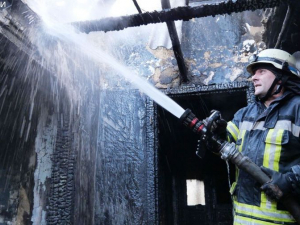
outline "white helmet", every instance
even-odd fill
[[[266,63],[271,64],[278,69],[283,70],[286,63],[287,63],[287,66],[285,70],[286,70],[300,78],[300,73],[298,69],[296,67],[296,58],[287,52],[279,49],[267,49],[262,51],[257,55],[255,53],[253,56],[249,58],[249,65],[247,66],[247,70],[250,74],[254,75],[253,66],[256,64]]]

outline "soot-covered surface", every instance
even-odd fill
[[[153,151],[148,153],[145,145],[146,139],[145,121],[146,117],[145,104],[138,91],[102,91],[100,99],[101,107],[99,117],[99,129],[98,150],[96,158],[97,164],[96,163],[95,224],[155,224],[154,219],[152,215],[155,209],[153,203],[155,200],[150,196],[154,189],[154,184],[153,161]]]
[[[0,77],[0,154],[1,158],[0,175],[0,224],[93,224],[95,159],[99,105],[99,93],[92,80],[82,76],[82,71],[71,65],[73,76],[77,78],[74,82],[66,84],[62,81],[58,81],[57,77],[29,55],[5,37],[1,36],[0,42],[3,47],[0,53],[0,66],[1,70]],[[70,90],[75,90],[76,95],[70,94]],[[82,101],[78,101],[78,95]]]

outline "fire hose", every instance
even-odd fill
[[[217,135],[211,134],[210,130],[213,129],[213,123],[216,119],[220,117],[220,113],[217,111],[211,114],[211,115],[207,120],[201,121],[192,113],[190,109],[187,109],[180,118],[180,122],[185,126],[189,128],[194,132],[200,135],[201,141],[207,141],[209,135],[209,140],[213,142],[217,146],[217,150],[223,160],[230,161],[240,169],[246,172],[262,185],[270,181],[270,178],[261,170],[259,166],[252,162],[249,157],[245,156],[240,152],[239,152],[234,143],[230,143],[219,138]],[[287,195],[280,198],[280,201],[292,215],[299,225],[300,223],[300,206],[296,199],[291,195]],[[274,187],[273,190],[275,192],[280,196],[282,196],[282,192],[278,187]]]

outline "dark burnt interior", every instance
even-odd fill
[[[199,137],[191,131],[179,124],[178,119],[162,108],[158,106],[158,134],[159,150],[158,154],[159,160],[158,172],[159,194],[158,200],[161,209],[160,214],[160,221],[164,224],[232,224],[232,215],[231,211],[232,207],[229,191],[229,183],[226,162],[207,150],[203,159],[201,159],[195,154]],[[172,96],[174,100],[180,104],[185,109],[189,107],[199,119],[205,119],[209,114],[210,110],[215,109],[221,111],[223,118],[228,121],[232,119],[235,112],[239,109],[247,105],[247,97],[245,89],[233,90],[214,91],[189,95],[185,94]],[[187,206],[186,179],[195,179],[204,181],[206,205]],[[230,164],[230,180],[233,181],[234,177],[234,166]],[[200,149],[204,151],[205,147]]]

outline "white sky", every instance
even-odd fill
[[[49,14],[51,18],[54,18],[59,21],[65,23],[73,22],[78,21],[93,20],[98,19],[105,17],[115,17],[125,15],[137,14],[138,12],[132,0],[116,0],[113,4],[105,7],[101,0],[23,0],[23,2],[27,3],[33,10],[43,18],[43,14]],[[158,10],[161,10],[161,5],[160,0],[137,0],[142,12]]]

